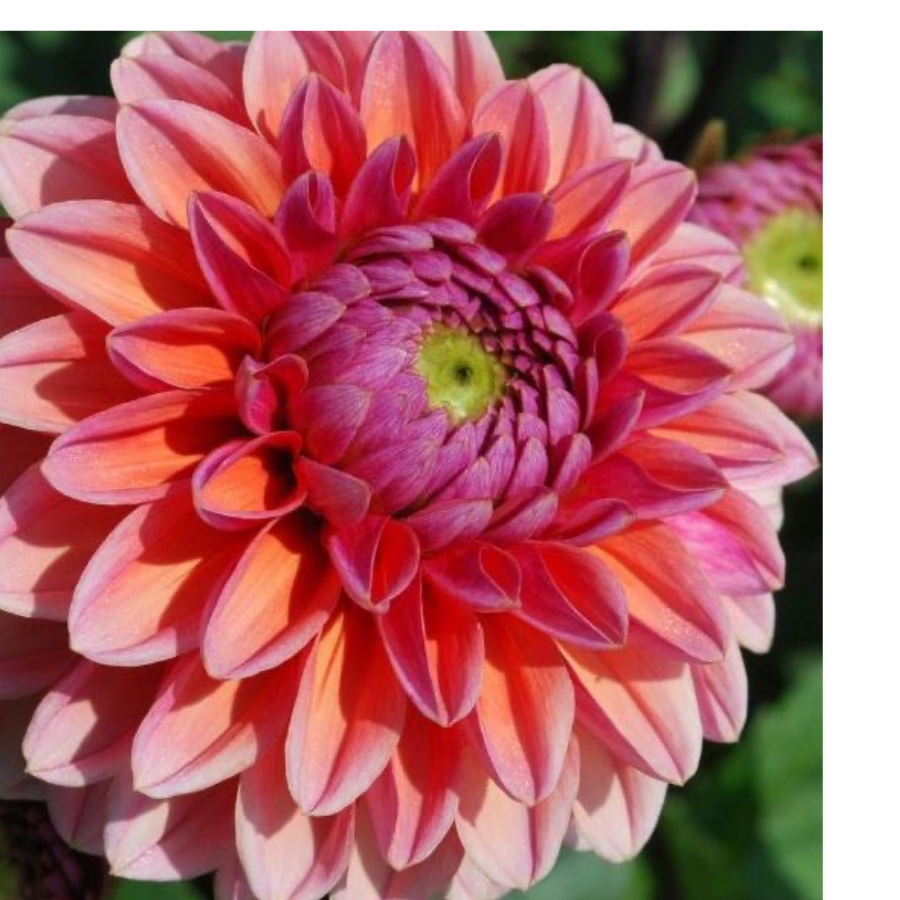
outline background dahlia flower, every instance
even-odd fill
[[[185,34],[148,35],[131,42],[111,70],[116,98],[58,97],[24,103],[6,115],[0,140],[0,199],[12,216],[0,265],[0,407],[4,496],[0,510],[0,783],[7,797],[45,797],[58,832],[77,849],[105,856],[118,876],[165,881],[215,871],[219,900],[486,898],[538,882],[551,868],[563,841],[616,861],[637,853],[655,824],[668,783],[682,784],[696,770],[703,740],[735,741],[745,718],[747,686],[740,649],[766,650],[783,569],[771,497],[816,464],[800,431],[758,393],[793,353],[793,338],[775,310],[738,286],[742,258],[727,239],[684,221],[695,195],[694,176],[636,133],[612,122],[605,100],[579,70],[555,65],[522,81],[506,81],[485,34],[260,33],[245,47]]]
[[[747,287],[773,304],[787,319],[796,337],[796,355],[765,388],[765,392],[789,414],[803,418],[822,418],[823,400],[823,143],[821,135],[786,146],[767,146],[756,149],[746,160],[721,164],[705,170],[700,177],[698,198],[689,218],[728,237],[743,250]]]

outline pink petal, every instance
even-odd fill
[[[395,519],[377,516],[369,516],[358,524],[327,532],[325,540],[326,548],[348,594],[364,608],[384,610],[410,583],[418,570],[419,560],[419,544],[415,534],[409,526]]]
[[[253,538],[217,596],[212,598],[205,624],[203,644],[204,663],[208,672],[215,678],[245,678],[279,665],[302,649],[324,626],[338,598],[339,585],[310,522],[304,518],[295,516],[282,519]]]
[[[439,170],[418,201],[416,208],[417,218],[448,217],[472,224],[479,218],[493,194],[500,174],[501,146],[499,137],[494,134],[486,134],[471,140],[458,149]]]
[[[126,202],[134,201],[135,194],[127,179],[117,152],[114,125],[107,120],[85,116],[58,114],[50,116],[9,121],[5,119],[0,134],[0,201],[15,219],[54,203],[71,200],[98,199]]]
[[[293,666],[242,680],[216,681],[206,674],[199,654],[191,654],[174,665],[160,687],[158,697],[144,718],[134,739],[131,762],[136,790],[156,799],[194,793],[223,782],[254,764],[283,733],[296,687]]]
[[[683,338],[720,360],[733,371],[732,387],[754,389],[764,386],[790,359],[794,351],[794,341],[781,315],[772,307],[754,295],[726,284],[720,292],[716,302],[704,315],[692,322]]]
[[[459,754],[453,743],[453,734],[410,712],[405,724],[402,738],[388,766],[366,794],[369,815],[381,855],[393,869],[401,870],[424,861],[433,854],[452,826],[458,803],[456,792]]]
[[[331,621],[306,657],[288,737],[287,751],[288,781],[292,795],[304,813],[317,815],[332,815],[345,808],[368,789],[387,764],[398,742],[403,726],[406,702],[369,617],[348,603]]]
[[[283,752],[276,748],[241,776],[236,813],[236,827],[238,850],[249,885],[258,900],[318,900],[332,889],[345,870],[349,859],[354,829],[355,809],[351,806],[333,816],[308,817],[301,812],[291,798],[285,780]]]
[[[568,828],[579,780],[579,758],[577,742],[571,741],[568,745],[558,783],[546,797],[531,806],[510,797],[479,767],[470,760],[463,770],[457,828],[464,847],[476,865],[492,880],[500,884],[525,890],[545,876],[554,865]]]
[[[677,163],[660,162],[646,164],[637,168],[624,198],[609,223],[610,229],[621,229],[627,233],[631,244],[632,260],[637,263],[663,244],[681,223],[693,203],[696,192],[696,178],[693,172]]]
[[[366,136],[360,117],[345,94],[315,73],[304,79],[292,97],[285,111],[278,143],[286,182],[290,182],[311,168],[330,179],[338,197],[343,198],[352,180],[366,158]]]
[[[54,682],[71,667],[76,658],[68,651],[68,637],[63,623],[31,620],[0,611],[0,700],[16,699],[42,690]]]
[[[52,488],[35,465],[24,472],[0,501],[0,608],[20,616],[65,621],[75,588],[85,566],[101,542],[123,516],[119,509],[86,505],[69,499]]]
[[[454,600],[465,603],[477,611],[484,612],[501,611],[517,607],[520,602],[522,575],[515,557],[505,551],[486,543],[475,542],[461,547],[449,548],[423,562],[423,573],[432,586]]]
[[[624,643],[628,625],[628,612],[624,591],[609,569],[593,554],[561,544],[545,543],[523,543],[514,552],[522,572],[522,607],[516,614],[539,630],[571,642],[597,650],[603,650]]]
[[[201,107],[175,100],[148,100],[124,108],[117,118],[117,133],[120,153],[131,183],[144,202],[161,217],[183,227],[187,226],[187,201],[194,191],[220,191],[244,201],[267,217],[273,215],[281,198],[283,189],[277,153],[260,138],[241,126]]]
[[[544,109],[548,127],[550,156],[548,185],[556,185],[570,175],[589,164],[616,154],[612,117],[608,105],[599,90],[580,70],[568,65],[556,64],[541,70],[529,78]]]
[[[287,299],[291,273],[291,264],[287,249],[277,230],[252,207],[240,200],[220,193],[203,193],[192,196],[188,203],[188,217],[192,239],[199,264],[214,295],[222,307],[258,322],[282,305]]]
[[[708,740],[727,743],[738,741],[746,721],[748,696],[747,676],[738,643],[733,641],[730,645],[725,657],[721,662],[705,665],[691,666],[704,735]]]
[[[204,393],[171,391],[144,397],[91,416],[72,428],[55,441],[43,467],[44,474],[55,488],[70,496],[90,502],[133,504],[161,498],[173,482],[186,479],[197,462],[207,453],[234,435],[237,425],[234,416],[234,400],[226,394],[216,392]]]
[[[581,759],[581,773],[577,796],[573,808],[573,822],[579,838],[589,846],[592,851],[610,862],[621,863],[637,855],[649,838],[656,824],[664,802],[667,786],[665,782],[650,777],[624,763],[611,754],[597,737],[582,728],[577,732]]]
[[[381,636],[397,677],[409,697],[426,717],[445,727],[462,719],[471,711],[478,697],[484,661],[484,646],[481,628],[474,613],[464,606],[422,587],[421,580],[417,578],[391,605],[390,609],[377,620]]]
[[[68,305],[81,307],[114,325],[131,321],[169,308],[212,305],[209,290],[197,265],[188,238],[141,207],[97,201],[85,201],[52,206],[32,215],[15,226],[6,236],[10,249],[29,275]]]
[[[580,169],[573,175],[555,187],[551,194],[554,205],[554,220],[550,238],[559,238],[588,229],[593,234],[599,234],[626,192],[631,177],[632,165],[628,160],[610,159]]]
[[[272,358],[269,363],[261,363],[250,357],[245,357],[240,366],[235,383],[235,390],[240,418],[249,430],[260,436],[293,428],[297,423],[296,407],[308,382],[309,372],[306,362],[294,353]]]
[[[244,356],[258,354],[261,340],[256,329],[244,318],[225,311],[212,308],[197,308],[172,311],[147,317],[116,329],[108,336],[107,345],[110,357],[117,367],[132,381],[148,390],[159,390],[173,387],[187,390],[222,385],[233,380]]]
[[[152,799],[132,789],[127,775],[113,783],[106,813],[107,824],[104,834],[104,852],[111,865],[112,873],[118,877],[138,880],[175,881],[193,878],[213,870],[225,860],[234,844],[234,824],[235,782],[230,782],[205,791],[165,800]]]
[[[398,224],[404,220],[411,196],[413,181],[416,175],[416,157],[407,139],[401,136],[387,140],[373,151],[352,182],[341,217],[340,228],[341,237],[358,236],[376,228]]]
[[[718,275],[708,269],[690,265],[677,264],[671,266],[654,268],[649,274],[621,295],[612,310],[625,326],[631,340],[635,342],[651,338],[664,337],[682,331],[686,325],[704,312],[714,300],[720,283]]]
[[[355,525],[361,522],[366,516],[372,499],[371,490],[365,482],[339,469],[323,465],[308,459],[300,459],[296,469],[308,487],[307,505],[321,515],[334,527],[338,529]]]
[[[509,794],[525,803],[533,804],[548,796],[555,788],[562,772],[574,716],[574,693],[563,660],[550,641],[540,633],[508,616],[482,618],[485,639],[486,657],[482,687],[472,724],[496,780]]]
[[[232,536],[208,526],[197,517],[188,491],[181,490],[160,501],[133,510],[109,536],[86,567],[77,588],[69,614],[71,641],[81,655],[110,665],[142,665],[169,658],[198,646],[201,614],[207,599],[217,596],[220,585],[234,563],[241,546]],[[141,596],[140,604],[134,604],[134,596]]]
[[[194,472],[192,479],[194,502],[199,515],[215,527],[227,530],[253,527],[262,521],[277,518],[293,511],[303,504],[306,496],[306,486],[296,475],[294,464],[299,454],[301,442],[295,431],[280,431],[247,441],[239,439],[222,445],[204,459]]]
[[[290,99],[301,80],[311,72],[317,72],[341,90],[347,88],[347,77],[341,45],[351,48],[355,42],[338,42],[327,32],[296,32],[271,31],[255,33],[248,49],[243,78],[245,100],[250,119],[261,134],[274,143],[280,132],[282,117]]]
[[[124,106],[147,100],[166,99],[184,101],[216,113],[240,124],[248,122],[241,102],[222,80],[200,66],[174,55],[148,54],[134,57],[122,56],[112,64],[111,71],[112,86],[119,102]]]
[[[761,594],[779,589],[784,585],[785,561],[776,531],[764,510],[752,499],[738,490],[729,489],[719,502],[703,510],[676,517],[671,524],[697,560],[712,583],[720,592],[734,596]]]
[[[548,128],[542,105],[529,81],[519,80],[504,83],[482,98],[472,119],[472,131],[475,136],[485,133],[497,133],[501,139],[503,151],[503,161],[498,193],[502,196],[522,192],[539,192],[543,189],[547,180],[550,156]]]
[[[651,776],[668,782],[682,784],[694,773],[698,765],[702,744],[702,729],[689,664],[630,646],[626,649],[598,654],[575,648],[565,648],[564,653],[573,675],[577,693],[579,722],[596,734],[619,759]]]
[[[673,531],[662,523],[644,526],[634,526],[625,533],[606,539],[593,550],[612,570],[624,588],[631,620],[631,634],[667,653],[691,660],[710,662],[721,660],[728,645],[729,631],[727,618],[718,596],[688,550]]]
[[[93,317],[79,311],[40,320],[0,339],[0,419],[19,427],[58,434],[74,423],[116,404],[132,400],[137,394],[109,362],[105,352],[105,341],[109,327]]]
[[[387,140],[402,134],[408,139],[418,160],[418,187],[423,188],[461,143],[465,132],[465,117],[447,69],[430,45],[412,32],[384,32],[376,39],[370,50],[360,91],[359,107],[369,146],[377,147]]]
[[[114,121],[119,107],[118,103],[113,97],[81,95],[57,95],[31,99],[21,102],[5,112],[3,118],[7,121],[21,121],[55,115],[83,116]]]
[[[650,269],[671,264],[690,264],[714,271],[721,276],[723,281],[734,284],[740,284],[744,277],[744,262],[739,250],[730,240],[708,229],[689,222],[683,222],[650,260]]]
[[[134,732],[153,701],[162,673],[159,667],[122,668],[111,677],[110,670],[82,659],[74,668],[48,691],[37,708],[24,739],[23,748],[30,772],[45,781],[71,787],[83,786],[112,777],[129,762]]]
[[[736,598],[723,597],[736,639],[741,646],[755,653],[765,653],[770,649],[774,635],[775,619],[775,607],[772,593]]]
[[[447,68],[466,117],[471,117],[481,97],[501,84],[504,78],[500,61],[487,33],[482,31],[424,31],[419,33],[436,51]]]

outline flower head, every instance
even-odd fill
[[[702,739],[736,740],[745,716],[746,684],[740,649],[765,650],[784,564],[767,498],[816,464],[802,434],[755,389],[769,381],[792,353],[792,338],[776,311],[736,285],[742,262],[730,241],[683,221],[694,199],[694,176],[632,130],[614,125],[601,94],[579,71],[562,65],[507,82],[484,34],[334,33],[259,33],[246,48],[182,34],[150,35],[131,43],[112,69],[116,99],[58,98],[26,103],[7,115],[0,144],[0,198],[15,218],[1,272],[8,334],[0,343],[0,406],[10,486],[0,506],[0,685],[10,750],[2,784],[47,794],[64,837],[80,848],[105,855],[125,878],[185,878],[216,868],[220,898],[478,898],[495,897],[543,878],[565,839],[615,861],[635,854],[653,829],[668,783],[683,783],[697,768]]]
[[[813,137],[789,146],[769,146],[756,149],[745,161],[722,164],[706,170],[701,176],[697,201],[689,218],[726,236],[742,248],[746,269],[747,287],[773,304],[786,317],[795,334],[797,345],[795,356],[764,391],[790,414],[802,417],[821,417],[823,400],[823,348],[822,325],[823,299],[823,188],[822,137]]]

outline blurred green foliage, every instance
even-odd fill
[[[822,667],[818,649],[821,643],[821,477],[813,477],[787,493],[787,517],[783,538],[789,562],[788,587],[779,598],[779,636],[771,655],[747,659],[753,704],[745,738],[735,747],[707,747],[700,773],[685,789],[671,790],[660,828],[637,863],[611,867],[589,855],[566,852],[548,880],[525,895],[530,900],[819,900],[822,895],[821,803]],[[555,62],[569,62],[584,69],[602,88],[618,120],[630,122],[659,140],[668,157],[685,159],[706,121],[719,117],[727,123],[731,151],[739,151],[774,132],[801,135],[822,130],[822,36],[820,32],[544,32],[507,31],[491,33],[509,76],[518,76]],[[25,98],[58,93],[108,93],[108,66],[131,32],[0,32],[0,113]],[[112,900],[195,900],[203,895],[191,886],[119,882]],[[243,32],[207,32],[221,40],[241,39]],[[811,435],[821,451],[821,433]],[[5,894],[0,871],[0,898]]]

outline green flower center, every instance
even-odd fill
[[[480,341],[470,333],[439,325],[429,332],[421,347],[415,369],[426,382],[428,399],[431,406],[445,408],[455,423],[479,418],[502,395],[507,376],[506,370],[501,363],[485,350]]]
[[[792,209],[773,217],[744,245],[744,254],[747,265],[750,289],[769,300],[791,321],[804,324],[818,325],[822,323],[823,301],[823,225],[821,215],[804,210]]]

